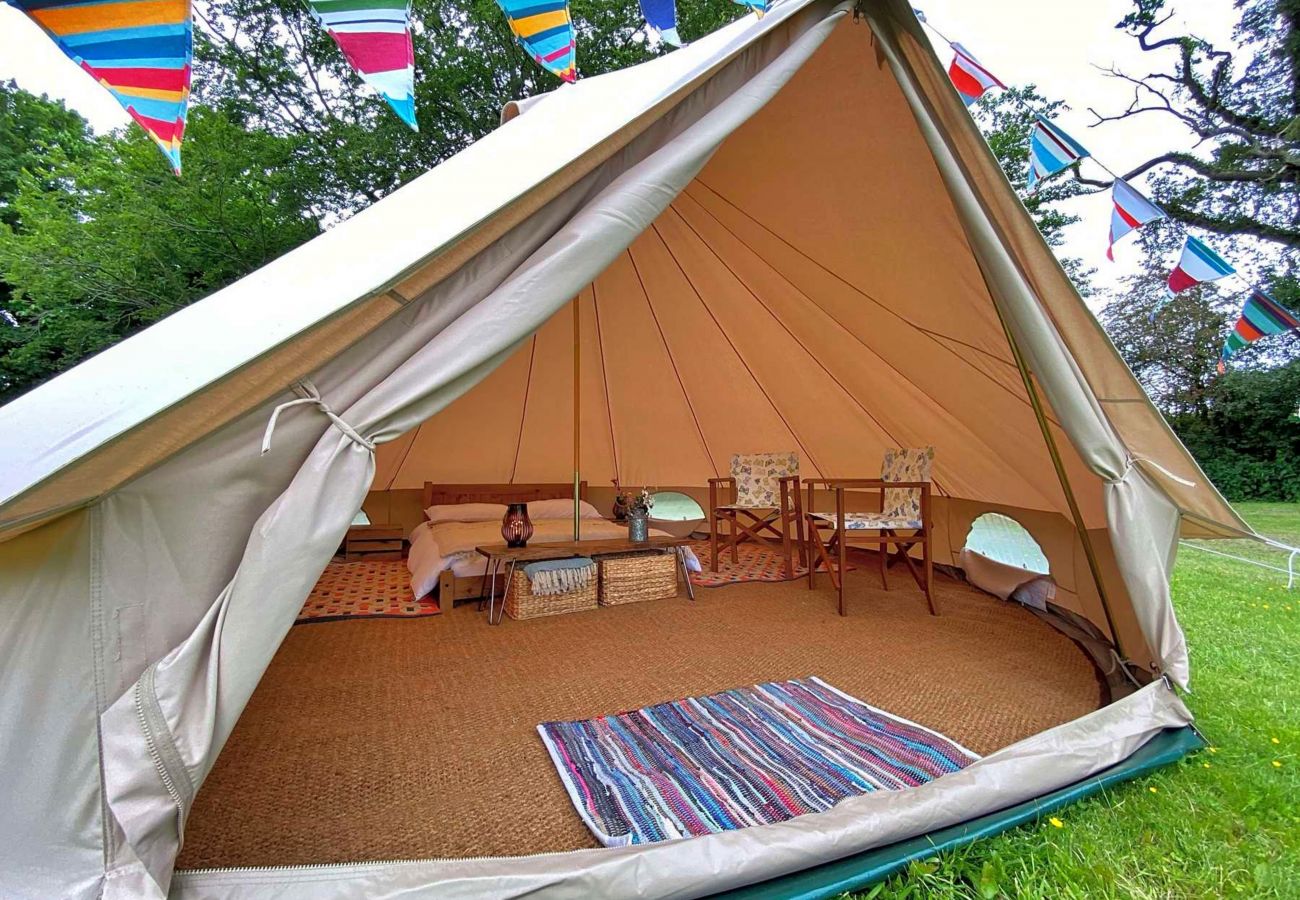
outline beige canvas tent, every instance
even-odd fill
[[[1178,534],[1208,537],[1249,533],[1161,420],[1035,231],[923,38],[909,7],[897,0],[785,0],[760,22],[750,18],[649,64],[588,80],[508,109],[500,130],[316,240],[0,409],[0,832],[0,894],[27,896],[391,896],[427,888],[431,895],[692,896],[758,883],[1049,796],[1116,766],[1190,716],[1171,685],[1188,685],[1187,651],[1169,599],[1168,576]],[[648,846],[531,857],[172,876],[192,802],[310,589],[360,507],[381,521],[410,521],[423,482],[563,481],[572,470],[575,314],[580,364],[579,446],[584,479],[698,489],[739,450],[796,448],[813,474],[871,475],[887,446],[936,446],[937,562],[952,564],[976,515],[1001,510],[1024,524],[1045,551],[1064,605],[1112,641],[1144,688],[1099,711],[1011,746],[921,790],[858,799],[788,823]]]

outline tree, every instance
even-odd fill
[[[92,143],[90,130],[85,120],[77,113],[69,110],[60,102],[33,95],[18,88],[13,81],[0,82],[0,222],[16,227],[20,223],[13,205],[22,173],[27,172],[52,191],[59,186],[53,181],[53,172],[62,161],[83,159],[89,154]]]
[[[1208,418],[1220,349],[1241,302],[1232,291],[1224,292],[1212,284],[1195,287],[1170,298],[1167,288],[1167,271],[1161,266],[1153,266],[1125,279],[1121,288],[1102,309],[1099,316],[1102,325],[1156,406],[1171,418],[1191,416]],[[1152,223],[1137,233],[1144,258],[1165,261],[1173,256],[1181,242],[1181,232],[1167,223]]]
[[[1300,358],[1284,365],[1262,370],[1232,371],[1209,384],[1208,416],[1171,415],[1170,423],[1200,463],[1209,477],[1230,499],[1300,503],[1300,417],[1296,416],[1300,397]]]
[[[385,108],[350,68],[332,39],[313,21],[300,0],[210,0],[196,8],[196,94],[200,102],[223,110],[239,121],[279,134],[298,136],[320,170],[329,172],[332,189],[324,211],[328,217],[350,214],[453,155],[498,127],[500,110],[507,101],[558,88],[560,81],[543,70],[520,48],[495,0],[415,0],[412,9],[419,133],[411,131]],[[668,51],[664,46],[647,40],[637,4],[626,0],[575,0],[572,6],[580,75],[590,76],[642,62]],[[704,0],[682,5],[680,30],[686,38],[711,31],[745,11],[728,0]]]
[[[1116,26],[1132,35],[1144,52],[1151,53],[1161,68],[1140,76],[1112,69],[1111,74],[1133,85],[1133,99],[1127,108],[1112,116],[1095,113],[1098,124],[1147,115],[1162,116],[1187,129],[1198,139],[1195,151],[1168,151],[1136,165],[1122,176],[1127,180],[1156,169],[1160,176],[1153,181],[1156,197],[1171,219],[1228,236],[1248,235],[1292,250],[1300,246],[1300,65],[1300,3],[1295,0],[1262,0],[1236,4],[1242,11],[1234,35],[1239,49],[1231,52],[1193,35],[1165,35],[1164,28],[1174,13],[1165,11],[1165,0],[1134,0],[1134,10]],[[1110,182],[1080,179],[1084,183],[1106,188]]]
[[[159,165],[156,147],[137,129],[89,141],[74,154],[45,154],[37,167],[20,172],[11,209],[19,224],[0,223],[0,278],[13,288],[8,303],[9,321],[0,324],[0,402],[7,399],[185,305],[229,283],[319,232],[315,209],[323,188],[292,138],[242,128],[221,113],[200,107],[192,111],[186,145],[194,164],[180,180]]]

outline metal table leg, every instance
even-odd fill
[[[499,560],[494,557],[489,559],[488,566],[487,576],[489,583],[488,612],[490,623],[492,619],[495,601],[496,587],[496,578],[499,567]]]
[[[492,607],[489,608],[489,623],[493,625],[499,625],[504,617],[506,601],[512,584],[514,571],[516,567],[517,561],[512,559],[509,562],[504,585],[502,591],[501,607],[494,621]]]

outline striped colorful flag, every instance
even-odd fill
[[[1114,262],[1113,250],[1114,244],[1122,237],[1146,224],[1165,217],[1164,213],[1148,199],[1120,178],[1114,181],[1112,194],[1113,204],[1107,257]]]
[[[1175,294],[1201,283],[1215,281],[1235,273],[1235,269],[1213,250],[1196,238],[1188,236],[1183,247],[1179,262],[1169,276],[1168,287],[1170,293]]]
[[[661,40],[675,47],[681,47],[683,44],[676,29],[677,17],[675,0],[640,0],[640,7],[645,21],[660,34]]]
[[[365,82],[379,93],[405,123],[417,130],[414,99],[414,62],[408,0],[307,0],[310,12],[338,44],[349,64]]]
[[[1060,129],[1040,116],[1031,133],[1028,176],[1028,187],[1031,192],[1035,190],[1040,180],[1063,170],[1075,162],[1090,155],[1089,152]]]
[[[988,90],[994,87],[1005,88],[1004,84],[985,68],[961,45],[954,42],[951,46],[955,54],[949,69],[950,78],[967,107],[971,106]]]
[[[745,6],[751,9],[756,14],[757,18],[761,19],[770,7],[770,0],[732,0],[737,4]]]
[[[1225,342],[1217,369],[1222,374],[1226,369],[1226,362],[1231,355],[1264,336],[1281,334],[1290,331],[1300,330],[1300,319],[1279,304],[1257,287],[1244,304],[1240,318]]]
[[[576,81],[576,45],[567,0],[497,0],[521,46],[538,64],[567,82]]]
[[[191,79],[192,29],[190,0],[98,0],[71,2],[60,0],[7,0],[39,25],[64,53],[106,88],[155,142],[179,176],[181,169],[180,150],[186,122]]]

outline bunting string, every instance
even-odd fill
[[[1185,239],[1178,262],[1169,274],[1167,289],[1170,297],[1196,286],[1233,277],[1250,292],[1238,320],[1222,347],[1217,371],[1224,373],[1229,356],[1262,337],[1300,330],[1300,318],[1284,308],[1259,287],[1240,275],[1229,262],[1179,224]],[[1035,192],[1042,181],[1088,158],[1112,176],[1112,212],[1106,256],[1114,262],[1113,247],[1119,239],[1151,222],[1170,218],[1162,209],[1090,153],[1055,124],[1040,116],[1031,131],[1027,180],[1028,191]],[[953,86],[968,108],[991,88],[1007,88],[964,47],[943,34],[920,9],[912,7],[918,21],[951,47],[955,55],[948,71]]]

